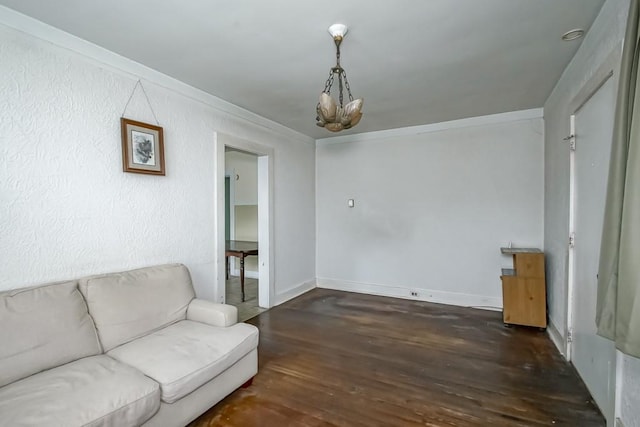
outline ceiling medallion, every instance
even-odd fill
[[[316,109],[317,111],[316,124],[330,131],[335,132],[351,128],[359,122],[362,116],[363,98],[353,99],[345,71],[340,64],[340,45],[348,29],[346,25],[340,24],[334,24],[327,29],[334,39],[336,47],[336,66],[331,68],[328,79],[325,83],[325,87],[321,95]],[[331,89],[336,75],[338,82],[338,104],[331,96]],[[345,106],[343,103],[344,89],[346,89],[349,101]]]

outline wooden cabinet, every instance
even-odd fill
[[[514,324],[546,328],[547,324],[544,254],[539,249],[525,248],[500,248],[503,254],[513,255],[513,269],[503,269],[501,274],[503,297],[503,320],[505,324]]]

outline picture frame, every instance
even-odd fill
[[[163,131],[162,127],[132,120],[121,117],[123,172],[156,175],[165,175],[165,165],[164,152]]]

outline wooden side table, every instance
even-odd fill
[[[226,278],[228,279],[229,275],[229,257],[232,256],[240,258],[240,275],[242,298],[243,303],[245,300],[245,293],[244,280],[245,276],[244,265],[244,260],[246,256],[258,256],[258,242],[243,241],[227,240],[225,247]]]
[[[546,291],[544,253],[538,249],[532,248],[501,248],[501,253],[513,256],[513,269],[503,269],[501,274],[503,298],[503,322],[507,325],[513,324],[538,327],[543,329],[547,327]]]

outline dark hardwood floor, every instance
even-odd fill
[[[514,426],[560,425],[581,427],[606,425],[604,420],[573,367],[562,358],[546,334],[536,329],[503,327],[500,313],[444,305],[326,290],[316,289],[247,321],[260,328],[259,372],[249,388],[239,389],[192,423],[191,427],[220,426]]]

